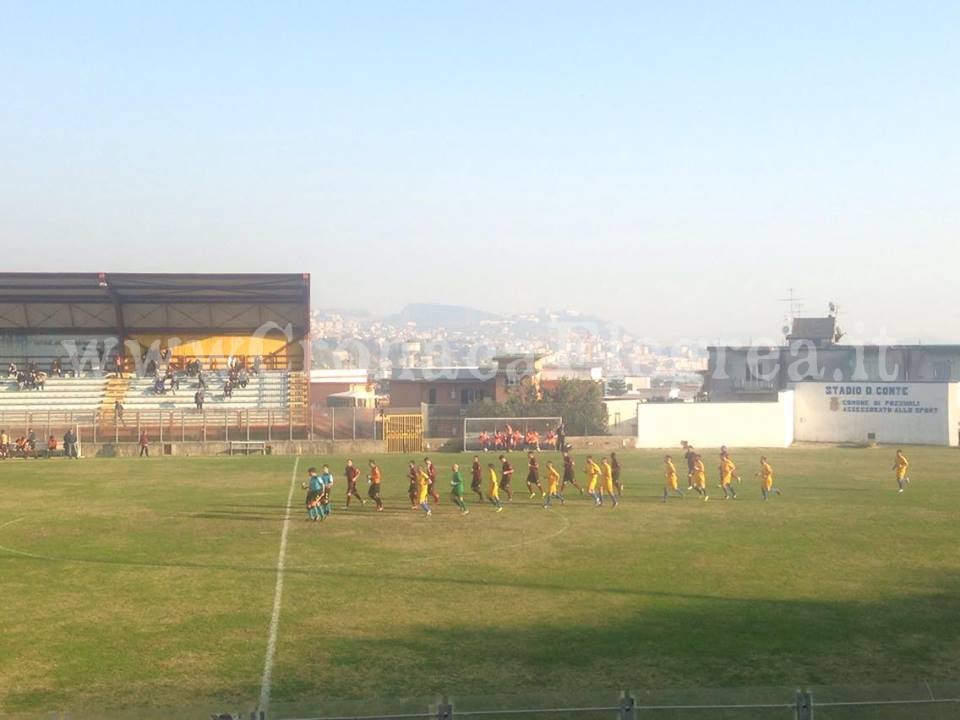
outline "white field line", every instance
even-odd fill
[[[267,713],[270,698],[272,675],[274,665],[282,601],[286,549],[290,521],[291,505],[296,484],[299,461],[299,455],[295,461],[292,473],[286,505],[286,510],[282,527],[280,544],[276,569],[276,581],[272,614],[270,624],[262,677],[258,709],[262,713]]]

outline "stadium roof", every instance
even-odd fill
[[[49,333],[79,331],[128,333],[166,331],[189,332],[251,332],[271,321],[283,326],[290,324],[299,335],[309,330],[309,305],[310,279],[308,274],[160,274],[136,273],[0,273],[0,330]]]

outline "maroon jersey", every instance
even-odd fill
[[[539,466],[538,462],[535,457],[529,460],[528,475],[528,479],[537,480],[539,477]]]

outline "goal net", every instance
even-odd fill
[[[492,451],[515,451],[556,449],[555,429],[563,422],[561,417],[505,417],[501,418],[465,418],[463,428],[463,452]]]

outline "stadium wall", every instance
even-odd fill
[[[959,396],[957,383],[895,383],[881,382],[841,383],[805,382],[795,384],[795,436],[798,441],[819,442],[869,442],[958,446]]]
[[[637,407],[637,448],[677,448],[684,439],[697,447],[719,447],[723,445],[746,447],[788,447],[794,440],[794,393],[790,391],[779,392],[776,402],[643,403]]]

